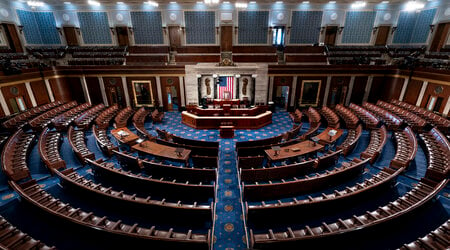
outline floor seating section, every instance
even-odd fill
[[[414,241],[410,243],[406,244],[399,248],[401,250],[409,250],[430,249],[443,249],[447,248],[450,244],[450,232],[449,234],[450,228],[450,221],[448,220],[438,228],[425,236]]]
[[[328,124],[328,127],[337,128],[341,127],[340,126],[339,116],[332,110],[329,108],[325,106],[324,105],[321,109],[321,113],[325,118]]]
[[[141,227],[136,223],[132,225],[125,224],[120,220],[113,220],[109,219],[105,216],[101,217],[96,215],[92,212],[87,212],[63,202],[45,191],[37,184],[35,179],[21,184],[13,182],[9,182],[13,189],[27,202],[64,221],[73,223],[84,227],[88,229],[97,230],[114,235],[119,235],[136,239],[146,240],[147,246],[162,247],[184,248],[209,249],[210,231],[206,234],[195,234],[190,230],[187,232],[174,232],[172,228],[168,231],[156,229],[155,225],[149,228]]]
[[[444,188],[448,181],[443,179],[441,182],[433,182],[426,179],[422,179],[417,186],[403,196],[392,202],[375,210],[358,216],[355,215],[349,218],[339,219],[335,222],[331,223],[323,223],[319,226],[313,227],[306,226],[302,229],[295,230],[290,227],[285,231],[275,232],[270,228],[267,233],[254,233],[250,228],[250,244],[252,248],[261,249],[273,248],[282,249],[292,249],[301,245],[308,244],[307,240],[311,241],[315,240],[313,244],[317,244],[329,237],[333,236],[336,237],[343,236],[349,233],[360,231],[378,225],[388,223],[400,218],[404,215],[408,215],[428,202]]]
[[[164,117],[164,112],[161,112],[157,109],[156,109],[150,114],[152,115],[152,119],[154,123],[158,123],[162,122],[162,121]]]
[[[252,155],[248,156],[238,156],[238,165],[240,169],[246,169],[259,168],[263,167],[263,165],[265,157],[264,155]]]
[[[335,111],[343,120],[344,121],[347,128],[348,129],[353,129],[357,128],[359,121],[358,117],[349,109],[340,104],[337,104],[335,107]]]
[[[96,158],[95,157],[94,153],[90,151],[87,147],[85,140],[85,135],[84,131],[80,130],[75,130],[73,126],[70,126],[68,130],[67,136],[71,147],[73,151],[79,160],[82,164],[86,164],[85,163],[86,158],[94,160]]]
[[[143,107],[134,113],[132,120],[133,125],[140,134],[145,136],[149,138],[149,139],[153,139],[154,138],[145,128],[145,121],[148,116],[149,116],[150,112],[150,110],[148,110]]]
[[[344,156],[346,156],[351,153],[354,149],[360,138],[362,134],[362,125],[360,124],[355,128],[357,129],[348,129],[346,138],[343,143],[337,146],[336,149],[338,150],[342,150]]]
[[[3,171],[11,180],[18,181],[26,178],[31,176],[27,164],[27,159],[30,152],[30,147],[36,135],[25,133],[22,129],[18,129],[14,134],[10,136],[3,148],[2,155],[2,167]]]
[[[0,216],[0,249],[28,249],[53,250],[57,248],[53,247],[49,247],[40,241],[33,238],[27,234],[21,231],[6,220]]]
[[[105,108],[104,104],[99,104],[89,109],[77,117],[74,122],[76,125],[78,129],[80,129],[85,130],[89,128],[91,124],[96,118]]]
[[[297,108],[294,112],[290,112],[289,115],[293,122],[296,123],[301,123],[302,116],[302,112],[298,109]]]
[[[151,160],[142,160],[142,166],[145,171],[146,172],[153,177],[158,178],[172,178],[176,179],[180,181],[197,182],[201,182],[208,183],[216,181],[216,174],[217,170],[214,168],[196,168],[179,166],[169,165],[158,162]]]
[[[117,146],[112,143],[108,137],[107,133],[105,129],[98,129],[96,125],[92,126],[93,133],[96,140],[98,146],[103,152],[109,156],[111,156],[113,150],[117,150],[118,148]]]
[[[392,104],[378,100],[377,105],[396,115],[402,119],[415,131],[422,131],[426,125],[427,124],[426,120],[404,109],[398,107]]]
[[[262,159],[260,164],[255,164],[251,167],[248,166],[244,160],[242,164],[240,162],[240,171],[241,181],[246,182],[257,182],[273,180],[278,180],[287,178],[291,178],[293,176],[300,176],[312,172],[316,168],[317,164],[317,160],[312,159],[310,160],[305,160],[289,164],[284,163],[278,166],[262,167]],[[263,157],[260,158],[264,159]]]
[[[14,130],[21,127],[27,123],[28,121],[37,116],[43,113],[60,105],[62,105],[62,101],[55,101],[57,102],[53,102],[43,105],[32,108],[18,114],[10,118],[2,123],[2,126],[7,129]]]
[[[101,159],[94,162],[88,159],[87,162],[92,167],[95,174],[107,179],[114,180],[128,187],[135,187],[140,189],[138,190],[146,190],[155,195],[159,194],[167,198],[180,199],[180,198],[187,199],[191,199],[197,201],[206,201],[209,199],[214,197],[214,183],[208,183],[206,184],[201,182],[191,183],[187,181],[181,182],[177,181],[176,179],[154,178],[140,174],[135,174],[131,171],[127,171],[121,168],[116,168],[113,164],[101,161]]]
[[[213,204],[207,205],[203,205],[195,203],[191,204],[185,203],[180,200],[176,202],[166,201],[165,198],[156,200],[150,196],[145,197],[141,197],[135,193],[131,194],[128,194],[123,191],[119,191],[115,190],[110,187],[103,186],[101,183],[94,183],[90,180],[78,174],[74,169],[70,168],[62,171],[55,171],[63,187],[78,191],[92,196],[94,198],[99,198],[106,201],[112,201],[112,204],[121,204],[125,206],[130,205],[136,208],[141,208],[150,214],[153,214],[153,217],[163,218],[163,220],[171,220],[175,216],[177,221],[188,221],[197,220],[203,222],[211,221]]]
[[[387,131],[385,126],[384,125],[379,128],[380,129],[375,129],[371,130],[370,135],[370,139],[369,144],[365,151],[362,152],[360,156],[363,159],[370,159],[370,163],[373,164],[381,153],[383,148],[386,143],[388,138],[386,137],[388,136]]]
[[[212,146],[200,146],[190,145],[186,144],[176,143],[172,141],[169,141],[157,138],[155,141],[159,144],[165,145],[173,147],[178,147],[187,149],[191,150],[191,156],[207,157],[214,157],[217,159],[218,153],[219,155],[219,151],[218,147]],[[212,162],[208,162],[214,164],[214,166],[217,166],[217,163]]]
[[[321,118],[319,112],[315,109],[311,107],[309,107],[306,113],[306,115],[307,115],[310,127],[309,128],[304,134],[302,134],[300,138],[303,139],[307,139],[313,136],[318,130],[321,124],[320,122]]]
[[[428,168],[426,173],[426,177],[431,179],[438,180],[449,177],[449,166],[450,154],[449,156],[450,144],[446,138],[438,129],[434,128],[428,132],[420,134],[420,137],[425,145],[425,149],[428,162]]]
[[[292,129],[288,131],[284,134],[285,136],[283,137],[284,141],[288,141],[294,139],[298,136],[301,129],[303,125],[302,123],[298,124],[294,124]]]
[[[68,126],[82,113],[92,106],[88,103],[84,103],[84,104],[79,105],[61,114],[52,119],[52,123],[56,130],[60,131],[67,130]]]
[[[363,107],[374,114],[385,123],[385,124],[389,130],[398,130],[404,121],[399,117],[386,110],[375,105],[367,102],[363,103]]]
[[[394,158],[389,165],[393,168],[407,168],[414,159],[416,155],[418,149],[418,145],[416,137],[412,129],[408,126],[402,131],[395,131],[394,134],[396,145],[397,150]]]
[[[126,107],[118,112],[118,113],[115,117],[114,121],[114,125],[117,129],[118,128],[126,127],[129,119],[134,114],[134,110],[130,107]]]
[[[193,163],[193,166],[197,168],[210,168],[217,169],[219,165],[218,158],[218,156],[200,155],[192,154],[194,152],[192,148],[190,148],[191,152],[191,158]],[[215,149],[211,147],[213,154]],[[207,150],[209,149],[200,149],[204,151]]]
[[[395,170],[390,168],[383,168],[380,172],[365,180],[350,187],[346,186],[346,187],[326,194],[324,193],[314,196],[315,197],[309,196],[307,198],[303,199],[290,198],[291,201],[283,200],[284,201],[279,200],[275,203],[267,203],[263,201],[250,204],[247,201],[245,205],[248,222],[255,223],[279,222],[288,222],[294,219],[296,214],[304,212],[308,212],[320,209],[325,209],[331,206],[346,206],[349,200],[364,199],[364,195],[370,193],[381,192],[395,182],[396,178],[404,169]]]
[[[350,109],[357,115],[360,120],[362,120],[365,125],[366,128],[369,129],[374,129],[378,127],[380,122],[378,118],[373,114],[366,109],[362,107],[352,103],[349,106]]]
[[[41,131],[51,123],[52,119],[59,115],[60,114],[78,105],[76,101],[73,101],[56,107],[49,110],[35,117],[28,122],[30,126],[34,131],[39,132]]]
[[[427,121],[427,122],[436,127],[442,132],[446,135],[450,133],[450,120],[447,119],[432,112],[416,106],[403,102],[397,100],[393,100],[390,102],[417,115],[421,117]]]
[[[368,161],[368,159],[362,160],[355,158],[349,162],[344,162],[338,167],[331,170],[327,170],[322,173],[316,173],[311,176],[307,175],[302,178],[292,177],[288,180],[283,179],[279,180],[272,180],[266,183],[243,183],[243,195],[245,199],[249,201],[260,200],[274,200],[289,196],[302,194],[326,187],[334,183],[338,183],[344,180],[361,173]]]
[[[106,129],[108,128],[111,121],[116,115],[118,111],[118,105],[114,105],[109,107],[103,111],[97,116],[95,120],[95,124],[101,129]]]
[[[51,173],[55,169],[60,169],[66,167],[66,163],[61,157],[59,153],[59,149],[62,141],[61,134],[58,132],[51,131],[48,127],[41,132],[38,143],[39,146],[38,149],[41,159],[50,171]]]
[[[258,140],[240,141],[236,142],[236,149],[237,151],[242,148],[260,147],[263,146],[269,146],[271,145],[280,143],[283,138],[283,135],[280,135],[272,137],[265,139]]]

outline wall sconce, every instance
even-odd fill
[[[395,25],[393,28],[392,26],[391,34],[392,34],[396,31],[397,27]]]
[[[273,29],[274,28],[270,26],[268,29],[269,29],[269,33],[271,33]]]
[[[75,27],[75,31],[76,31],[78,35],[81,35],[80,28],[79,27]]]
[[[58,32],[61,36],[63,35],[62,32],[62,28],[60,27],[56,27],[56,28]]]
[[[218,36],[220,28],[220,27],[216,27],[216,33]]]
[[[167,33],[167,27],[162,27],[163,29],[164,35],[168,34]]]
[[[185,30],[185,27],[181,27],[181,30],[184,34]]]
[[[287,29],[287,34],[289,35],[291,28],[291,26],[288,26]]]
[[[323,34],[325,30],[325,27],[323,26],[321,27],[320,28],[320,33]]]
[[[377,31],[378,29],[378,27],[373,27],[373,31],[372,31],[374,35]]]
[[[24,32],[23,31],[24,26],[22,25],[18,25],[20,26],[17,26],[19,30],[20,33]]]
[[[115,27],[110,27],[110,30],[113,36],[115,35],[114,28]]]
[[[430,26],[430,30],[432,34],[434,31],[435,25],[432,24],[428,26]]]
[[[239,33],[238,32],[238,26],[236,26],[235,29],[235,34]]]
[[[339,34],[341,34],[344,28],[345,27],[339,27],[338,30]]]
[[[134,30],[133,27],[128,27],[128,29],[131,35],[132,33],[133,35]]]

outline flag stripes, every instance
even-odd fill
[[[218,87],[218,98],[221,99],[225,99],[225,93],[228,92],[229,94],[229,98],[232,99],[233,99],[234,95],[234,77],[232,76],[227,76],[225,77],[220,77]]]

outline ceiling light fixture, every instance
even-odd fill
[[[329,1],[330,4],[335,4],[337,2],[335,1]]]
[[[64,2],[65,5],[71,5],[71,2]]]
[[[92,0],[88,0],[88,4],[94,6],[100,6],[101,5],[100,2],[99,2]]]
[[[425,5],[422,3],[414,1],[408,1],[410,2],[406,3],[405,10],[408,11],[414,11],[424,8]]]
[[[301,3],[305,4],[309,4],[311,2],[308,1],[304,1]]]
[[[283,4],[283,1],[276,1],[276,4]]]
[[[148,2],[144,2],[147,4],[154,7],[158,7],[159,5],[157,2],[153,1],[146,1]]]
[[[357,1],[355,2],[350,6],[355,9],[358,8],[362,8],[366,6],[366,2],[362,1]]]
[[[249,4],[256,4],[256,1],[250,1]]]
[[[236,8],[247,8],[248,6],[248,4],[243,2],[236,2],[235,5]]]
[[[218,0],[204,0],[204,3],[207,5],[215,5],[219,4],[220,1]]]
[[[40,1],[27,1],[27,5],[31,7],[40,7],[44,5],[44,3]]]
[[[388,1],[383,1],[380,3],[384,4],[388,4],[390,2]]]
[[[125,3],[123,2],[117,2],[118,5],[123,5]]]

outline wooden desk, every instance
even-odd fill
[[[232,126],[236,129],[257,129],[265,126],[272,123],[272,112],[268,111],[258,115],[254,116],[200,116],[184,111],[182,113],[182,123],[194,128],[199,129],[218,129],[224,122]]]
[[[139,136],[130,131],[128,128],[124,127],[120,128],[119,128],[111,130],[112,135],[121,143],[123,144],[127,144],[131,146],[135,144],[137,139],[139,139]],[[120,134],[123,133],[123,135]],[[119,131],[124,131],[122,132]]]
[[[277,156],[274,155],[275,151],[271,149],[266,149],[265,152],[270,162],[273,161],[278,161],[296,157],[304,155],[310,153],[315,152],[324,148],[324,146],[320,144],[318,144],[314,145],[314,142],[309,140],[308,140],[295,144],[284,147],[281,147],[281,150],[279,151]],[[301,149],[300,150],[295,152],[291,149],[296,149],[295,148]],[[284,151],[289,148],[289,151]]]
[[[323,145],[325,145],[333,143],[343,134],[343,130],[341,129],[337,129],[329,127],[327,127],[323,132],[316,136],[319,140],[319,143]],[[331,140],[330,137],[328,134],[329,131],[333,129],[337,131],[336,135],[331,137]]]
[[[132,146],[132,149],[136,150],[141,153],[152,155],[159,157],[164,158],[171,160],[184,162],[187,167],[191,150],[185,148],[180,157],[176,152],[175,153],[176,148],[160,144],[150,141],[145,141],[143,142]]]

